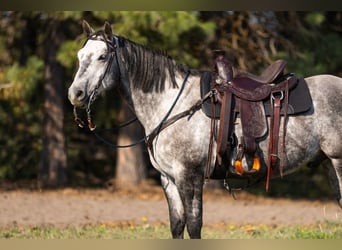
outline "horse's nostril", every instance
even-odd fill
[[[83,91],[82,90],[78,90],[76,93],[76,97],[79,98],[83,96]]]

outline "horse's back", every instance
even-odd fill
[[[336,88],[336,90],[341,91],[342,91],[342,78],[333,75],[327,74],[322,74],[320,75],[316,75],[308,77],[305,78],[306,82],[308,83],[309,87],[315,85],[315,88],[317,84],[318,85],[317,88],[320,89],[329,89]]]

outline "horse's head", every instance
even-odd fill
[[[79,63],[79,66],[68,92],[68,97],[72,105],[76,107],[85,108],[89,106],[103,91],[113,86],[115,82],[120,76],[117,61],[116,59],[117,37],[113,36],[111,26],[107,21],[105,24],[103,30],[95,32],[86,21],[83,21],[83,29],[87,37],[87,39],[83,47],[78,51],[77,55]]]

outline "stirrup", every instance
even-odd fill
[[[242,160],[236,160],[234,165],[236,173],[239,175],[248,174],[253,174],[260,171],[260,158],[258,156],[254,156],[253,161],[253,165],[251,170],[247,170],[247,171],[243,169],[242,164]]]

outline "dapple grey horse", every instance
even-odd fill
[[[87,36],[85,44],[78,52],[79,67],[68,92],[68,97],[73,107],[89,109],[92,102],[103,92],[117,86],[122,94],[128,99],[145,130],[151,162],[160,173],[162,186],[166,196],[169,208],[170,226],[173,238],[184,238],[185,226],[190,238],[200,238],[202,225],[202,196],[206,164],[210,156],[214,165],[216,155],[214,149],[212,155],[208,155],[209,137],[211,121],[201,110],[192,108],[200,99],[200,78],[204,71],[191,69],[179,63],[163,53],[135,43],[127,39],[112,34],[112,29],[109,23],[105,22],[104,29],[96,32],[83,20],[83,29]],[[301,115],[288,117],[284,170],[285,174],[292,171],[301,164],[323,155],[325,160],[329,160],[328,167],[331,173],[331,180],[339,204],[342,208],[342,100],[342,79],[331,75],[317,75],[305,79],[310,90],[313,103],[313,108]],[[267,157],[267,137],[259,143],[259,147],[265,157]],[[238,121],[235,126],[235,132],[238,138],[242,132]],[[162,126],[176,116],[176,118],[165,127]],[[213,147],[217,146],[214,141]]]

